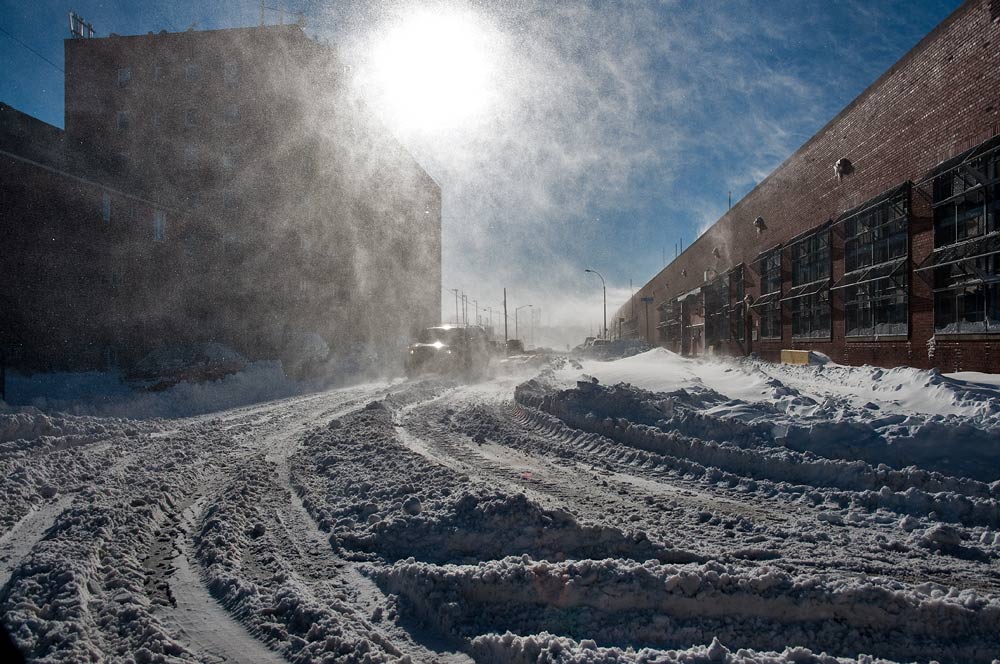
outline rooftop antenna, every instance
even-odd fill
[[[265,7],[264,0],[260,0],[260,27],[264,27],[265,21]]]
[[[71,11],[69,14],[69,25],[72,38],[93,38],[95,33],[93,26],[76,13]]]
[[[728,193],[728,206],[730,210],[732,206],[732,194],[731,189]]]

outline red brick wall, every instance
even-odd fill
[[[1000,133],[1000,57],[1000,22],[991,15],[989,0],[970,0],[965,3],[797,151],[634,296],[654,296],[655,306],[701,285],[706,269],[721,273],[743,261],[746,265],[760,252],[792,238],[908,180],[918,182],[939,163]],[[846,340],[842,297],[833,294],[833,337],[830,341],[792,340],[787,306],[782,341],[755,341],[752,348],[767,359],[777,359],[782,348],[806,348],[826,353],[839,363],[938,367],[945,371],[968,370],[1000,372],[1000,339],[994,337],[936,337],[932,357],[928,352],[928,341],[933,337],[933,308],[929,286],[910,273],[909,336],[902,340]],[[912,198],[910,267],[919,264],[933,249],[932,223],[927,198],[915,190]],[[833,279],[843,275],[843,239],[833,234]],[[832,166],[840,158],[850,159],[855,171],[839,179]],[[758,274],[747,269],[747,293],[759,297]],[[747,352],[741,344],[729,343],[725,351],[736,355]],[[751,222],[760,215],[768,227],[759,234]],[[627,302],[614,316],[630,319],[631,308]],[[783,293],[792,286],[786,258]],[[646,330],[642,311],[637,308],[637,329]]]

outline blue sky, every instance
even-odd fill
[[[640,286],[658,271],[679,240],[686,246],[726,210],[728,191],[736,202],[959,5],[958,0],[816,1],[812,0],[615,2],[434,2],[435,10],[471,12],[489,36],[490,54],[496,61],[496,102],[477,125],[441,135],[400,132],[401,139],[442,185],[444,196],[444,286],[463,288],[482,302],[499,303],[501,287],[508,286],[513,301],[544,307],[543,321],[554,323],[599,317],[598,283],[583,268],[599,269],[608,280],[610,309],[627,297],[629,280]],[[1,0],[3,29],[60,66],[69,9],[92,21],[99,34],[255,25],[259,3],[251,0],[136,2],[125,0],[36,0],[30,3]],[[330,41],[364,72],[366,55],[407,3],[365,3],[354,0],[288,0],[285,6],[308,16],[307,31]],[[6,35],[0,33],[0,100],[54,124],[62,125],[63,73]]]

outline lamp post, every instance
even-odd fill
[[[518,313],[521,308],[532,307],[531,303],[526,305],[523,305],[519,307],[515,308],[515,339],[519,339],[518,332]]]
[[[601,338],[607,339],[608,332],[607,327],[607,321],[606,290],[605,278],[598,272],[588,268],[584,272],[596,274],[602,280],[603,299],[604,305],[603,328],[603,337]]]

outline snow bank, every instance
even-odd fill
[[[834,459],[857,459],[873,465],[885,464],[900,469],[910,465],[990,481],[1000,479],[1000,388],[948,378],[934,371],[829,365],[810,367],[772,365],[755,361],[693,361],[661,349],[610,363],[583,363],[584,371],[597,377],[603,384],[626,383],[657,395],[642,397],[654,406],[637,421],[636,414],[609,406],[603,410],[606,416],[627,418],[649,425],[662,421],[672,430],[702,439],[744,445],[751,438]],[[570,367],[542,373],[542,382],[552,389],[573,385],[581,374]]]
[[[267,401],[299,395],[330,387],[334,381],[347,379],[346,375],[309,381],[295,381],[286,376],[279,361],[259,361],[247,365],[243,370],[216,380],[197,383],[181,382],[162,391],[150,392],[132,390],[115,375],[95,372],[80,374],[35,374],[27,377],[14,373],[8,379],[8,411],[14,406],[31,406],[43,411],[131,418],[168,418],[187,417]]]
[[[688,359],[660,347],[635,356],[610,362],[581,361],[582,370],[606,384],[624,382],[649,391],[669,391],[701,384],[730,398],[754,402],[773,402],[782,388],[821,401],[829,397],[838,397],[857,407],[873,401],[883,410],[947,416],[952,415],[990,420],[1000,419],[1000,378],[989,374],[966,373],[943,375],[934,370],[920,370],[907,367],[888,369],[869,366],[854,367],[831,363],[809,366],[773,364],[752,359],[716,358]],[[556,373],[564,382],[575,381],[578,375],[569,368]]]
[[[472,640],[470,649],[476,661],[483,664],[645,664],[654,662],[662,664],[893,664],[887,660],[862,656],[856,659],[838,658],[799,647],[787,647],[781,652],[766,652],[743,649],[733,652],[715,637],[708,646],[696,646],[680,650],[666,650],[600,647],[591,639],[576,640],[543,632],[537,635],[520,636],[507,632],[503,634],[486,634]]]
[[[925,652],[948,652],[950,661],[991,662],[995,654],[996,634],[1000,627],[1000,602],[969,591],[959,592],[931,584],[912,586],[874,579],[833,579],[820,575],[793,575],[771,567],[744,568],[712,562],[701,565],[662,565],[654,561],[597,560],[551,563],[522,556],[468,566],[436,566],[409,560],[369,571],[386,589],[402,597],[401,607],[446,633],[472,638],[485,632],[500,631],[529,634],[550,630],[556,624],[565,636],[608,645],[641,644],[654,647],[683,648],[718,641],[759,650],[781,650],[789,643],[848,657],[866,654],[900,660],[923,657]]]

